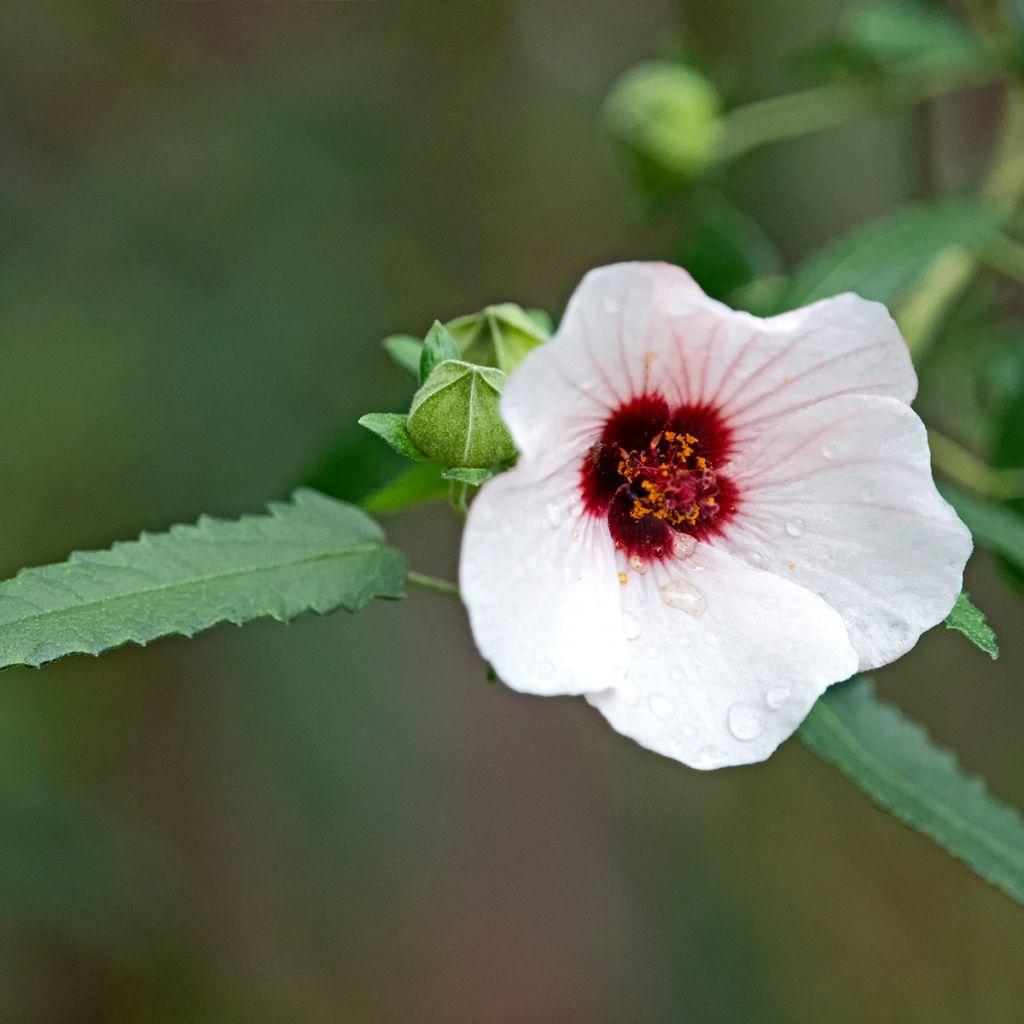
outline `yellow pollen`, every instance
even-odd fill
[[[627,585],[628,579],[627,573],[621,570],[618,574],[618,581],[621,586]]]

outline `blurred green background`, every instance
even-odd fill
[[[4,674],[0,688],[0,1021],[20,1022],[537,1022],[986,1022],[1020,1021],[1024,992],[1022,910],[927,841],[875,810],[863,794],[793,741],[765,765],[701,775],[631,745],[578,700],[534,700],[488,684],[458,607],[417,593],[406,604],[235,630]],[[199,515],[253,512],[303,479],[364,410],[402,408],[408,388],[379,348],[379,338],[508,299],[558,312],[584,270],[607,261],[671,254],[679,233],[671,218],[640,218],[601,124],[600,105],[615,77],[640,59],[685,51],[698,54],[734,103],[772,95],[793,84],[790,56],[830,31],[846,4],[835,0],[615,0],[446,3],[4,4],[0,11],[0,463],[5,483],[0,550],[2,574]],[[999,97],[981,88],[920,109],[861,117],[843,127],[759,150],[732,166],[725,185],[737,205],[760,222],[790,263],[850,225],[979,172],[994,135]],[[916,716],[1009,800],[1024,805],[1021,609],[987,554],[969,566],[968,587],[999,633],[1004,657],[994,665],[955,634],[937,628],[902,662],[878,674],[879,690]],[[387,528],[421,570],[454,573],[458,526],[448,509],[433,507],[396,516]],[[940,382],[924,393],[949,431],[971,440],[975,425],[952,421]]]

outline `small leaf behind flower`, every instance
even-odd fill
[[[1018,810],[989,793],[983,780],[962,770],[952,753],[934,743],[922,728],[876,696],[870,680],[862,679],[831,688],[816,704],[798,732],[802,740],[815,754],[839,768],[841,772],[863,789],[877,805],[928,836],[949,853],[966,863],[972,870],[1020,903],[1024,903],[1024,818]]]
[[[380,527],[356,508],[309,490],[298,490],[289,503],[272,503],[269,514],[227,521],[202,516],[196,525],[178,526],[163,534],[143,534],[138,541],[116,544],[108,551],[76,552],[64,563],[25,570],[0,585],[0,667],[41,664],[72,653],[96,654],[131,642],[143,645],[162,636],[194,634],[224,621],[239,624],[265,616],[284,622],[305,611],[358,610],[374,597],[401,598],[407,571],[405,558],[386,544]]]
[[[1024,567],[1024,518],[1005,506],[987,503],[969,497],[951,487],[944,485],[939,489],[943,496],[953,507],[961,519],[971,532],[977,544],[1006,557],[1019,566]]]
[[[408,468],[384,486],[370,494],[361,504],[366,511],[375,514],[393,513],[418,505],[434,502],[447,501],[451,492],[451,482],[442,478],[442,466],[433,462],[420,462]]]
[[[961,593],[945,622],[947,628],[960,632],[994,660],[1000,655],[995,633],[987,623],[984,613],[971,602],[967,593]]]
[[[420,383],[424,383],[438,363],[459,358],[459,348],[454,337],[446,327],[438,321],[434,321],[422,345],[418,370]]]
[[[388,413],[368,413],[359,418],[358,423],[380,437],[398,453],[415,461],[423,461],[426,457],[411,438],[407,426],[407,418],[404,414]]]
[[[382,344],[395,363],[415,378],[419,379],[420,364],[423,342],[418,338],[408,335],[392,335],[384,339]]]
[[[492,468],[476,468],[454,467],[445,470],[442,474],[443,478],[447,480],[460,482],[475,486],[479,486],[495,475],[497,471]]]

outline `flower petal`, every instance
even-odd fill
[[[632,575],[622,591],[628,622],[632,622],[627,678],[618,688],[586,695],[616,729],[644,746],[696,768],[707,769],[764,760],[795,730],[819,695],[832,683],[846,678],[856,670],[857,660],[839,615],[817,596],[781,577],[744,566],[722,551],[700,544],[690,559],[651,568],[647,575]]]
[[[685,270],[665,263],[622,263],[588,272],[572,297],[558,331],[550,342],[534,350],[511,378],[502,401],[502,414],[520,450],[529,456],[543,449],[552,429],[565,433],[582,428],[594,434],[612,408],[652,389],[681,404],[715,407],[738,433],[754,430],[815,402],[842,394],[880,394],[910,403],[918,385],[905,343],[884,305],[845,294],[767,320],[734,310],[706,296]]]
[[[615,685],[621,680],[625,658],[615,552],[605,521],[582,516],[577,494],[578,469],[573,466],[545,474],[521,465],[488,482],[473,501],[464,533],[460,567],[460,586],[478,648],[504,682],[517,690],[541,695],[578,694]]]
[[[961,589],[963,570],[972,548],[970,533],[934,488],[925,427],[915,413],[900,401],[879,396],[845,396],[818,403],[774,424],[728,467],[743,497],[741,511],[718,542],[741,557],[755,557],[773,571],[817,593],[844,617],[863,670],[886,664],[912,648],[921,633],[946,617]]]

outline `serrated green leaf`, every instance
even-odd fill
[[[479,468],[453,467],[445,470],[442,474],[443,478],[447,480],[465,483],[474,486],[479,486],[495,475],[497,470],[490,468]]]
[[[435,366],[444,361],[459,358],[459,348],[454,337],[444,325],[435,320],[422,345],[418,370],[419,380],[421,384],[426,381]]]
[[[415,378],[419,380],[419,373],[420,361],[423,343],[420,339],[409,335],[392,335],[383,340],[382,345],[396,364]]]
[[[927,267],[942,247],[955,244],[976,250],[999,234],[1002,218],[998,211],[977,200],[956,200],[935,204],[907,207],[857,228],[845,236],[831,242],[805,260],[797,269],[782,301],[782,308],[793,308],[846,291],[852,291],[866,298],[892,305],[901,297]]]
[[[945,622],[946,627],[962,634],[994,660],[999,657],[999,649],[995,633],[987,623],[984,613],[971,602],[967,593],[961,593]]]
[[[116,544],[107,551],[74,552],[66,563],[28,569],[0,584],[0,668],[15,665],[35,666],[74,653],[96,654],[131,642],[143,645],[165,635],[190,635],[224,622],[240,624],[263,616],[286,621],[305,611],[358,610],[374,597],[401,598],[407,569],[403,555],[385,545],[382,530],[360,510],[310,490],[298,490],[289,503],[272,503],[268,514],[227,521],[202,516],[196,525],[176,526],[165,534],[144,534],[136,541]]]
[[[977,544],[1003,555],[1019,566],[1024,567],[1024,518],[1004,506],[987,503],[971,498],[944,484],[939,490],[972,533]]]
[[[820,698],[799,730],[800,737],[813,752],[836,767],[860,787],[881,807],[909,826],[925,834],[981,876],[1019,902],[1024,903],[1024,819],[1018,810],[989,793],[983,780],[962,770],[953,753],[935,744],[921,727],[904,716],[898,709],[879,700],[869,679],[862,679],[835,687]]]
[[[362,502],[362,506],[366,511],[376,514],[392,513],[421,504],[448,500],[452,484],[441,477],[442,467],[437,463],[427,461],[411,466],[389,483],[373,493]]]
[[[410,436],[407,426],[407,418],[404,414],[386,413],[368,413],[359,418],[358,423],[378,436],[400,454],[415,461],[423,461],[426,457]]]

